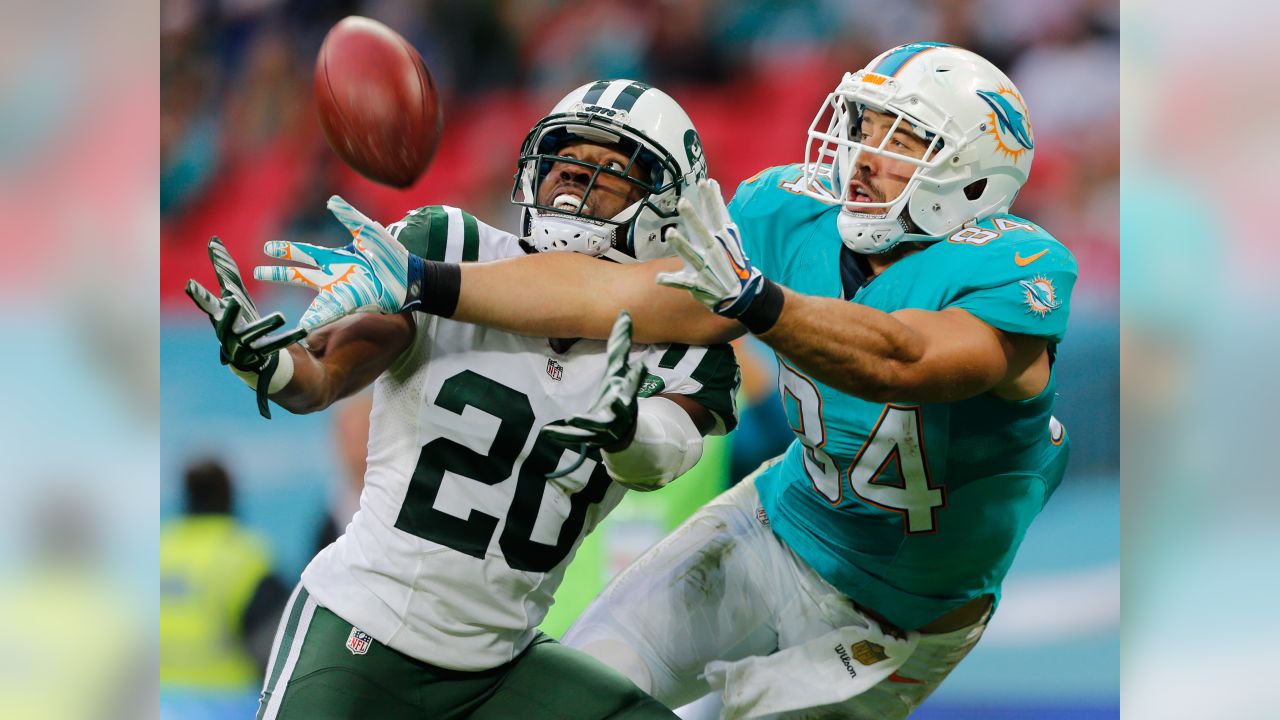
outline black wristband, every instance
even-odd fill
[[[761,290],[747,308],[737,319],[751,333],[757,335],[767,332],[774,326],[781,314],[784,302],[784,294],[781,286],[764,277]]]
[[[459,264],[425,260],[415,255],[410,255],[409,285],[402,311],[409,310],[422,312],[443,317],[451,317],[456,310],[460,294],[461,273]]]

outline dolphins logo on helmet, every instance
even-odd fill
[[[802,176],[796,184],[797,191],[822,202],[842,206],[835,222],[844,243],[858,253],[883,253],[904,241],[937,242],[970,223],[1007,211],[1028,177],[1034,152],[1033,134],[1026,105],[1010,79],[990,62],[973,52],[942,43],[922,42],[896,47],[877,56],[862,70],[846,74],[821,107],[809,130]],[[899,196],[878,201],[856,199],[853,189],[855,173],[869,155],[903,163],[912,172]],[[925,143],[923,156],[895,152],[882,142],[878,147],[860,141],[860,124],[867,110],[887,115],[897,128],[908,129]]]
[[[1000,151],[1015,159],[1023,152],[1034,149],[1030,126],[1028,122],[1024,104],[1020,95],[1010,88],[1003,87],[996,91],[976,90],[977,94],[991,107],[989,132],[995,140]],[[1020,147],[1014,148],[1004,141],[1004,136],[1009,136]],[[1022,107],[1022,111],[1015,107],[1011,99]]]

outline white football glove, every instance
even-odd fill
[[[328,200],[327,207],[352,235],[352,242],[341,248],[329,248],[301,243],[276,241],[265,243],[264,253],[271,257],[299,262],[308,267],[284,266],[257,266],[253,272],[256,279],[311,288],[318,293],[303,315],[296,329],[308,333],[348,315],[361,312],[397,313],[401,311],[410,292],[410,275],[411,256],[407,249],[379,223],[370,219],[336,194]],[[274,344],[274,338],[268,338],[265,342]]]
[[[606,345],[607,363],[603,380],[596,396],[587,410],[572,417],[546,425],[541,432],[568,445],[579,444],[584,452],[587,446],[599,448],[617,445],[629,439],[635,431],[638,413],[637,397],[646,369],[643,364],[631,364],[629,358],[632,345],[632,320],[628,312],[624,309],[618,315]],[[568,469],[548,476],[552,478],[567,474],[581,464],[581,460]]]
[[[676,227],[669,231],[668,237],[676,251],[686,264],[681,271],[661,273],[656,277],[659,284],[687,290],[700,302],[721,316],[736,318],[744,312],[764,287],[764,276],[751,265],[743,249],[738,228],[732,221],[715,180],[702,179],[685,190],[677,206],[679,218]]]

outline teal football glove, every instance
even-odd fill
[[[284,266],[259,266],[254,269],[255,279],[307,287],[318,292],[296,328],[308,333],[348,315],[361,312],[394,313],[413,308],[404,304],[411,291],[415,298],[421,288],[422,260],[413,255],[380,224],[372,220],[336,195],[329,199],[327,207],[346,228],[354,239],[343,248],[330,248],[300,243],[276,241],[266,243],[264,253],[270,257],[302,263],[307,267]],[[275,346],[276,339],[268,337],[263,347]]]
[[[603,381],[595,398],[587,410],[564,420],[546,425],[541,432],[567,445],[577,444],[583,456],[570,468],[546,476],[551,479],[569,474],[581,466],[587,447],[606,448],[616,446],[629,441],[635,431],[638,414],[637,398],[641,382],[646,373],[644,364],[630,364],[629,356],[632,346],[632,320],[628,312],[623,310],[618,315],[606,345],[607,363]]]
[[[301,339],[306,333],[294,330],[281,336],[266,350],[253,347],[253,343],[286,324],[284,317],[279,311],[263,318],[245,288],[238,267],[217,236],[210,238],[208,250],[221,291],[221,296],[215,296],[194,279],[189,280],[185,289],[193,301],[210,319],[219,343],[221,362],[243,372],[257,375],[256,390],[259,412],[269,420],[270,413],[267,401],[267,389],[278,365],[280,349]]]
[[[686,189],[677,206],[679,221],[667,236],[685,264],[681,271],[661,273],[656,277],[659,284],[689,291],[695,299],[722,316],[737,318],[744,313],[764,287],[764,277],[752,266],[743,249],[738,228],[732,221],[716,181],[703,179]]]

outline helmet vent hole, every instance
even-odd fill
[[[987,179],[983,178],[967,185],[964,189],[964,193],[967,199],[971,201],[977,201],[983,194],[987,185]]]

